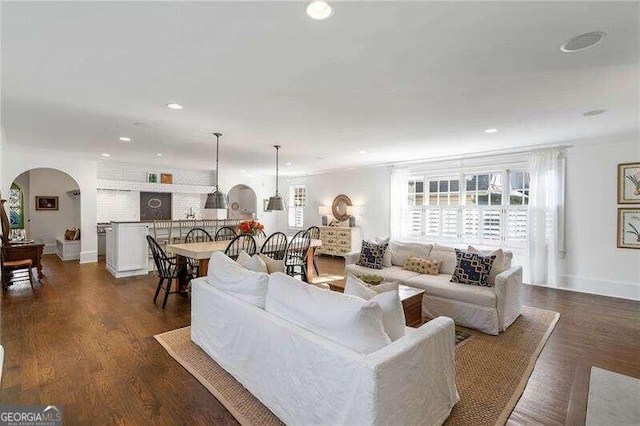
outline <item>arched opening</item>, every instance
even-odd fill
[[[249,186],[242,184],[238,184],[231,188],[228,193],[228,212],[227,217],[230,219],[235,219],[246,220],[255,218],[257,211],[257,197],[255,191]]]
[[[81,248],[81,196],[79,186],[75,179],[65,172],[50,168],[34,168],[20,174],[12,181],[8,202],[13,238],[43,243],[45,244],[44,254],[56,253],[64,260],[79,260]]]

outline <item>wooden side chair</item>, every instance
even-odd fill
[[[265,255],[275,260],[284,260],[286,255],[287,243],[287,237],[284,233],[280,232],[275,232],[267,238],[260,249],[260,253]]]
[[[219,228],[215,235],[215,241],[220,241],[233,240],[237,235],[234,229],[228,226],[224,226],[220,228]]]
[[[186,243],[202,242],[206,242],[213,241],[213,239],[209,233],[203,228],[196,227],[191,229],[186,235],[184,241]]]
[[[209,242],[214,240],[209,233],[203,228],[195,227],[197,228],[193,228],[186,234],[184,242],[186,243],[205,242]],[[199,261],[196,259],[187,258],[187,263],[188,273],[194,278],[198,276],[199,265]]]
[[[307,231],[311,240],[319,240],[320,238],[320,228],[316,226],[312,226],[307,229]],[[315,258],[316,254],[314,252],[313,263],[313,267],[315,271],[316,275],[320,275],[318,267]]]
[[[308,282],[307,273],[307,256],[311,241],[308,233],[305,229],[295,234],[294,236],[290,241],[287,249],[285,261],[285,269],[287,274],[291,276],[300,275],[303,281]]]
[[[152,236],[148,235],[147,238],[148,244],[153,255],[154,260],[159,278],[158,285],[153,299],[155,304],[161,289],[164,287],[165,292],[162,307],[162,309],[165,309],[169,294],[179,293],[179,288],[178,278],[182,268],[182,266],[177,263],[176,257],[168,257],[165,252]],[[176,280],[176,291],[171,291],[172,282]],[[167,281],[165,286],[165,280]]]
[[[225,255],[236,261],[240,253],[240,252],[244,251],[252,257],[256,252],[256,244],[254,238],[250,235],[246,235],[242,234],[244,235],[239,235],[230,242],[225,251]]]
[[[2,261],[2,277],[3,289],[10,283],[13,281],[21,281],[25,278],[24,273],[18,274],[14,273],[18,271],[26,271],[31,287],[34,288],[34,280],[32,271],[33,263],[31,259],[23,259],[21,260]]]

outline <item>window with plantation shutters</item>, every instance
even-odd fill
[[[527,237],[529,186],[529,177],[526,171],[497,170],[483,173],[461,173],[454,176],[412,176],[408,183],[408,238],[417,239],[423,238],[432,241],[444,241],[492,246],[513,247],[524,247]]]
[[[293,185],[289,187],[289,199],[290,201],[288,211],[288,224],[289,228],[294,228],[299,229],[304,228],[304,210],[306,202],[306,190],[305,185]]]

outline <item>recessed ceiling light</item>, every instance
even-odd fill
[[[368,152],[365,150],[360,150],[359,153],[361,154],[365,154]]]
[[[244,170],[240,170],[241,173],[245,173],[247,171],[243,169]]]
[[[110,157],[111,155],[107,153],[102,153],[101,156],[104,157]]]
[[[577,36],[572,38],[563,44],[560,48],[562,52],[570,53],[579,51],[584,50],[593,46],[599,43],[602,39],[606,37],[607,33],[600,31],[596,31],[583,34]]]
[[[494,128],[490,128],[483,131],[486,133],[497,133],[498,131],[498,129]]]
[[[585,112],[582,114],[586,117],[594,116],[602,114],[606,112],[608,110],[602,109],[598,109],[600,110],[594,110]]]
[[[183,109],[183,106],[179,104],[175,103],[170,103],[166,105],[168,106],[167,107],[174,110],[179,110]]]
[[[316,20],[323,20],[328,18],[333,15],[333,10],[327,1],[319,0],[314,0],[306,4],[306,13],[312,18]]]
[[[294,163],[288,162],[284,164],[287,166],[290,166]]]
[[[131,138],[130,137],[126,137],[122,136],[124,137],[119,137],[119,139],[120,141],[129,142],[131,141]]]
[[[156,153],[157,158],[158,157],[162,157],[164,155],[161,153]]]

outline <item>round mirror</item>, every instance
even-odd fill
[[[349,215],[347,211],[347,207],[352,205],[350,198],[346,195],[342,194],[337,196],[336,196],[333,202],[332,207],[332,213],[336,220],[340,221],[344,221],[348,219]]]

